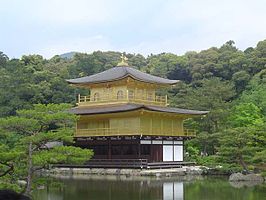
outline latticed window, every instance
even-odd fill
[[[143,99],[144,101],[146,94],[145,96],[145,92],[144,89],[138,89],[137,92],[138,97],[136,98],[141,99]]]
[[[128,95],[129,100],[130,99],[134,99],[134,91],[133,90],[129,90]]]
[[[120,89],[117,93],[117,99],[123,99],[123,91],[121,90]]]
[[[97,91],[95,94],[94,92],[94,101],[99,101],[100,99],[100,95]]]
[[[147,98],[148,97],[147,99],[150,101],[154,100],[153,99],[153,93],[152,92],[148,92]]]

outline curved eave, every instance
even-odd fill
[[[181,81],[179,80],[170,80],[168,81],[170,82],[166,83],[151,81],[147,81],[140,79],[137,78],[131,75],[127,75],[116,79],[112,79],[103,81],[85,82],[79,82],[75,81],[78,79],[72,79],[66,80],[68,83],[76,86],[85,86],[85,85],[87,86],[95,84],[100,84],[113,82],[122,80],[129,77],[133,79],[144,83],[148,83],[153,84],[165,86],[170,85],[174,85],[179,82]]]
[[[156,112],[160,112],[174,114],[178,114],[185,115],[193,117],[205,115],[209,113],[209,111],[204,111],[192,110],[175,108],[167,107],[155,106],[151,106],[136,104],[124,104],[124,105],[104,106],[90,108],[92,107],[76,107],[71,109],[70,112],[74,114],[80,115],[84,115],[103,114],[112,113],[125,112],[137,110],[142,109],[148,111]]]
[[[120,66],[122,67],[115,67],[97,74],[92,75],[90,76],[73,79],[66,80],[68,83],[76,85],[85,85],[98,84],[117,81],[130,77],[135,80],[147,83],[162,85],[173,85],[180,81],[178,80],[171,80],[156,76],[148,74],[145,73],[133,68],[129,67],[124,67]]]
[[[167,107],[151,106],[145,106],[147,110],[159,112],[163,112],[177,114],[182,114],[194,116],[200,116],[205,115],[209,113],[209,111],[203,111],[195,110],[185,109],[177,108]]]
[[[70,112],[77,115],[88,115],[101,114],[116,113],[132,111],[138,110],[142,108],[142,105],[132,104],[124,104],[126,105],[110,106],[92,107],[93,108],[87,107],[75,107],[69,110],[69,112]]]

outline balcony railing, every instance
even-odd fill
[[[137,129],[117,128],[98,128],[96,129],[77,129],[76,134],[75,132],[75,137],[83,137],[102,136],[180,136],[195,137],[196,135],[196,131],[193,129],[185,129],[182,131],[178,131],[174,132],[169,130],[170,131],[146,131]]]
[[[107,95],[95,97],[89,96],[82,96],[78,95],[78,105],[82,106],[83,105],[89,106],[92,105],[102,105],[120,103],[131,103],[146,104],[150,105],[167,106],[167,95],[165,96],[155,96],[135,95],[129,95],[131,94],[119,95],[120,96],[109,94],[105,94]]]

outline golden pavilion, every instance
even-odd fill
[[[82,96],[78,95],[77,107],[71,109],[71,112],[79,116],[76,127],[75,137],[76,145],[85,148],[89,148],[94,150],[94,159],[116,160],[129,159],[145,159],[150,163],[183,161],[184,153],[184,140],[195,136],[194,130],[184,128],[183,124],[184,120],[197,116],[207,115],[208,111],[203,111],[191,110],[168,107],[168,100],[167,96],[161,96],[157,95],[158,90],[164,88],[177,84],[179,80],[171,80],[151,75],[140,71],[127,65],[126,58],[122,56],[122,61],[117,66],[93,75],[74,79],[67,80],[67,82],[78,87],[88,88],[90,96]]]

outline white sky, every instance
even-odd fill
[[[125,51],[129,53],[139,53],[146,55],[153,53],[172,52],[180,55],[188,51],[206,49],[213,46],[220,46],[229,40],[234,40],[238,48],[243,50],[248,47],[256,45],[258,41],[266,39],[266,0],[130,0],[25,0],[0,0],[0,50],[10,57],[20,57],[25,54],[39,54],[49,58],[56,54],[60,54],[71,51],[90,52],[101,50]]]

